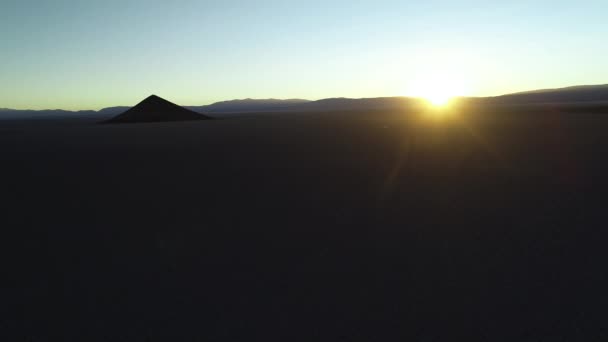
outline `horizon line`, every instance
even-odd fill
[[[276,98],[272,97],[266,98],[253,98],[249,97],[243,98],[236,98],[216,101],[205,104],[178,104],[183,107],[202,107],[224,102],[238,101],[255,100],[259,101],[268,100],[282,101],[297,100],[312,102],[331,99],[349,99],[356,100],[369,99],[392,98],[424,99],[424,97],[407,95],[394,95],[392,96],[358,97],[350,97],[342,96],[326,97],[314,99],[309,99],[296,97],[282,98]],[[524,90],[513,92],[482,96],[468,95],[457,95],[452,98],[470,98],[474,99],[489,98],[493,98],[511,95],[518,95],[536,92],[544,92],[571,89],[574,88],[595,87],[608,86],[608,83],[601,83],[599,84],[591,84],[575,85],[559,87],[545,88]],[[123,107],[132,107],[141,101],[131,105],[114,105],[102,107],[98,109],[73,109],[51,108],[36,109],[30,108],[0,107],[0,111],[6,111],[10,110],[21,111],[56,111],[79,112],[83,112],[92,111],[97,112],[106,108]],[[150,94],[144,98],[155,94]]]

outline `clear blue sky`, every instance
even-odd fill
[[[435,82],[454,78],[467,84],[466,95],[491,95],[531,89],[584,84],[608,83],[608,0],[570,1],[555,0],[467,1],[355,1],[270,1],[223,0],[219,1],[113,0],[100,1],[74,0],[2,0],[0,6],[0,107],[31,108],[97,109],[113,105],[131,105],[153,93],[183,105],[197,105],[235,98],[285,98],[366,97],[410,95],[414,83],[428,76]]]

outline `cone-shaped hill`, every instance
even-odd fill
[[[186,121],[189,120],[202,120],[211,119],[210,117],[194,112],[163,99],[155,95],[151,95],[140,103],[121,114],[104,122],[105,123],[127,123],[150,122]]]

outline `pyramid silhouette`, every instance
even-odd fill
[[[126,123],[149,122],[187,121],[188,120],[202,120],[211,119],[210,117],[191,111],[161,98],[155,95],[151,95],[140,103],[121,114],[109,120],[105,121],[105,123]]]

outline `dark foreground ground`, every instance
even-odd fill
[[[276,115],[196,122],[117,125],[0,123],[0,150],[2,175],[0,337],[2,341],[524,341],[605,341],[608,337],[608,183],[608,114],[475,115],[438,120],[399,113],[333,113]]]

